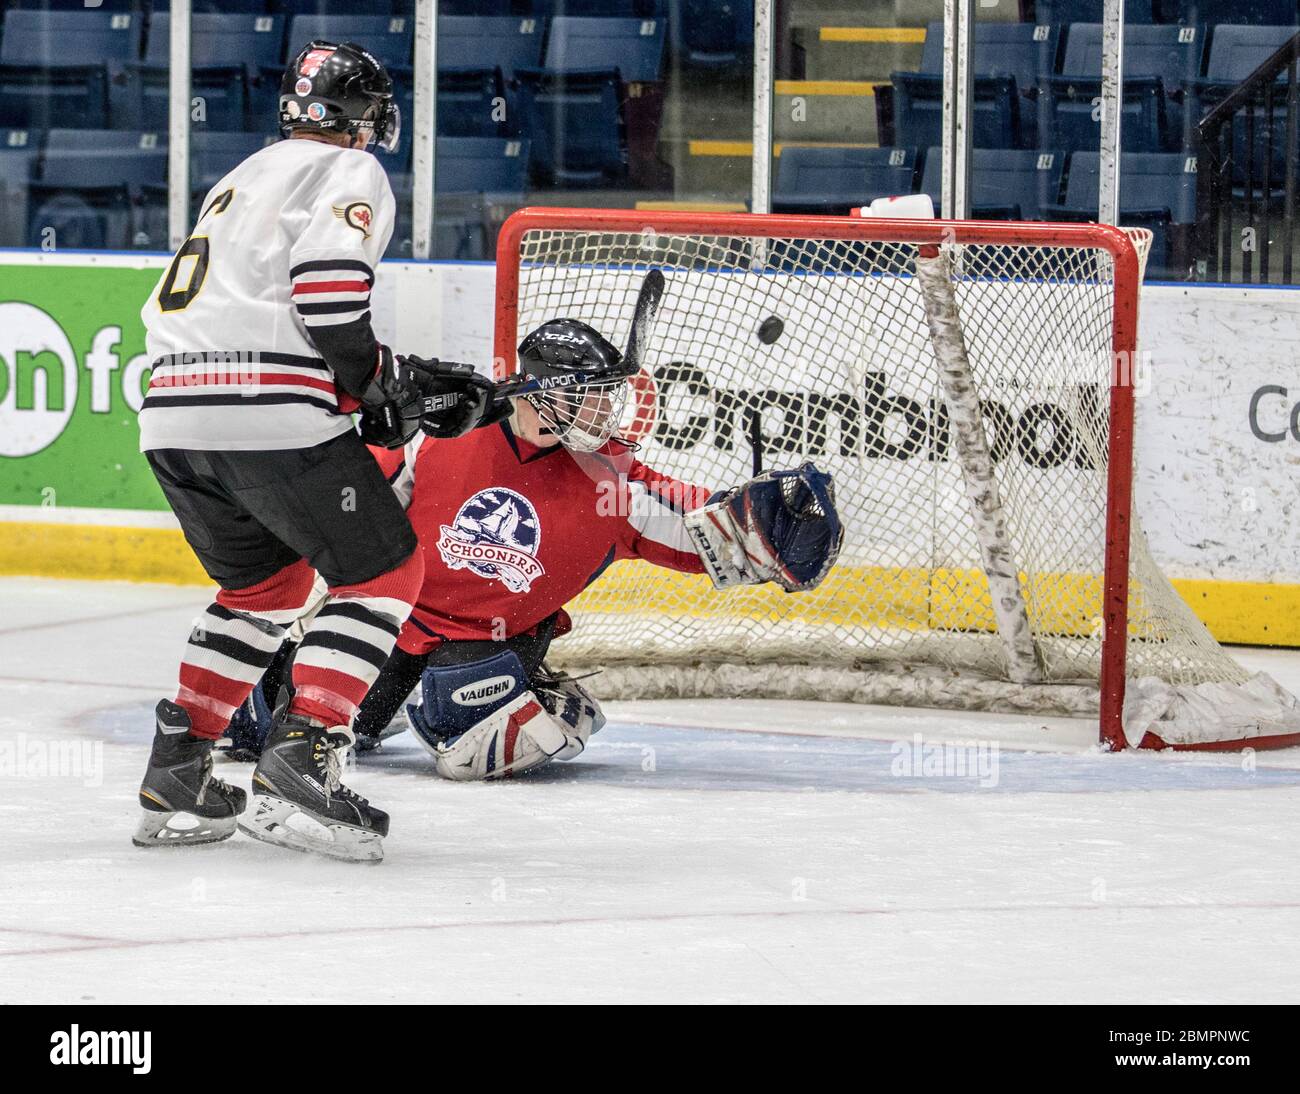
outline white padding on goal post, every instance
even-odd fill
[[[1130,747],[1139,747],[1149,732],[1170,746],[1194,745],[1300,733],[1300,701],[1265,673],[1257,673],[1241,684],[1214,682],[1175,686],[1152,676],[1128,680],[1124,708],[1124,730]]]

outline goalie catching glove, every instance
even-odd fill
[[[401,447],[420,430],[433,437],[442,438],[458,437],[475,428],[497,422],[510,412],[508,404],[494,402],[495,384],[476,373],[471,365],[407,356],[394,356],[387,347],[381,347],[380,367],[361,400],[360,434],[365,443],[393,449]]]
[[[789,592],[810,590],[819,585],[836,562],[843,540],[843,529],[836,510],[832,477],[809,461],[796,469],[768,472],[714,498],[706,505],[685,515],[684,522],[699,555],[716,588],[722,589],[773,581]]]

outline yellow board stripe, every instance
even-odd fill
[[[206,584],[210,582],[180,532],[172,529],[110,527],[77,524],[0,522],[0,573],[63,578],[114,579],[175,584]]]
[[[878,43],[910,44],[915,43],[924,43],[926,32],[924,27],[898,27],[894,28],[872,27],[842,27],[822,26],[819,33],[820,40],[827,42]]]
[[[689,145],[689,155],[696,156],[752,157],[753,145],[748,141],[700,140],[690,140]],[[823,148],[871,148],[879,146],[861,142],[796,142],[788,141],[775,143],[773,152],[776,157],[780,157],[786,148],[802,147]],[[672,207],[670,203],[664,202],[663,207]],[[654,203],[648,202],[646,207],[654,207]],[[638,209],[643,206],[638,202]]]
[[[834,96],[874,96],[876,87],[882,84],[878,81],[824,80],[776,80],[774,92],[778,95]]]
[[[976,630],[992,628],[987,582],[977,570],[839,567],[814,595],[793,598],[771,586],[743,588],[716,595],[706,577],[656,569],[642,562],[619,563],[575,603],[578,608],[609,614],[646,612],[645,599],[637,594],[654,589],[654,602],[672,604],[671,614],[702,618],[743,615],[755,619],[796,619],[811,623],[855,623],[885,627],[926,626]],[[28,522],[4,522],[0,524],[0,575],[135,581],[211,585],[178,530]],[[1172,583],[1220,642],[1300,647],[1300,585],[1175,579]],[[1040,575],[1025,588],[1037,624],[1057,634],[1087,634],[1097,625],[1093,613],[1099,601],[1097,578],[1091,574]],[[873,605],[867,618],[863,603]]]

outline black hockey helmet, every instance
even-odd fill
[[[283,136],[300,129],[344,133],[354,136],[367,129],[373,133],[372,144],[388,152],[396,151],[400,133],[400,113],[393,96],[393,83],[383,64],[365,48],[353,42],[332,43],[315,39],[301,50],[284,72],[280,92],[280,125]]]
[[[590,325],[571,318],[551,319],[534,330],[518,346],[520,370],[529,377],[551,385],[547,390],[524,396],[537,411],[543,425],[568,448],[577,451],[595,451],[608,442],[617,431],[626,403],[629,378],[636,372],[613,345]]]

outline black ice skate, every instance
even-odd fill
[[[164,699],[156,707],[157,726],[148,768],[139,792],[139,800],[144,813],[133,839],[134,844],[141,847],[174,846],[214,842],[226,839],[235,832],[237,815],[245,808],[246,794],[242,789],[234,788],[212,775],[212,741],[190,736],[191,723],[186,710]]]
[[[254,809],[240,823],[241,830],[256,839],[297,850],[317,853],[349,861],[377,862],[383,859],[382,838],[388,832],[389,816],[340,783],[339,750],[348,743],[344,733],[332,733],[303,717],[288,715],[271,730],[253,775]]]

